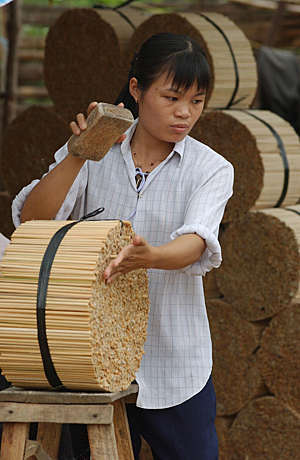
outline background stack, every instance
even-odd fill
[[[214,13],[177,13],[157,15],[143,15],[130,8],[125,8],[129,23],[114,12],[78,9],[65,12],[51,27],[46,40],[45,65],[45,80],[54,106],[52,110],[23,113],[7,130],[2,159],[8,190],[11,196],[26,183],[45,172],[54,152],[68,137],[68,124],[78,111],[84,111],[91,100],[113,102],[125,82],[131,59],[144,40],[154,33],[166,31],[190,35],[204,47],[212,68],[213,82],[207,101],[206,111],[191,133],[194,137],[209,145],[232,163],[235,170],[234,194],[227,206],[221,228],[220,238],[223,249],[223,263],[220,269],[209,273],[204,280],[213,342],[214,364],[213,376],[217,394],[217,430],[219,435],[221,460],[259,460],[272,459],[289,460],[299,455],[300,442],[295,433],[300,428],[299,359],[299,260],[300,226],[300,169],[299,140],[292,127],[277,115],[267,111],[258,111],[251,108],[257,88],[256,64],[250,44],[241,30],[225,16]],[[41,136],[50,141],[34,140],[29,135],[33,116]],[[18,156],[22,155],[25,173],[17,177],[16,167]],[[19,141],[18,122],[29,136]],[[36,158],[37,169],[29,168],[33,158],[33,145]],[[152,458],[149,449],[144,447],[143,460]],[[43,127],[43,122],[49,129],[49,137]],[[9,159],[15,158],[14,166]]]

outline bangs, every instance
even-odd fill
[[[183,51],[172,55],[165,65],[162,73],[167,72],[167,79],[172,78],[172,86],[177,90],[182,89],[187,90],[193,86],[196,82],[198,92],[199,91],[203,90],[207,92],[210,82],[210,70],[206,58],[202,53],[198,53],[187,51]]]

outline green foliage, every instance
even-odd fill
[[[47,33],[48,33],[49,27],[39,26],[32,25],[28,24],[23,24],[22,27],[22,32],[26,35],[37,37],[46,37]]]

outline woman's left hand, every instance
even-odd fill
[[[142,268],[151,268],[155,250],[155,248],[147,243],[145,239],[137,235],[133,239],[133,243],[123,248],[117,256],[108,266],[105,270],[103,276],[106,283],[109,284],[116,279],[119,275],[127,273],[133,270],[136,270]]]

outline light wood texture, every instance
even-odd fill
[[[131,442],[125,405],[126,394],[137,391],[137,385],[131,385],[126,391],[107,396],[114,400],[114,404],[109,404],[107,398],[103,404],[99,403],[104,395],[98,394],[92,394],[94,404],[79,404],[85,399],[85,395],[80,399],[80,393],[69,394],[66,399],[63,392],[52,392],[57,404],[40,404],[13,402],[1,402],[6,397],[17,401],[21,393],[25,401],[24,394],[28,393],[27,401],[35,400],[46,401],[41,395],[51,393],[42,391],[31,391],[11,389],[9,394],[4,390],[0,393],[0,420],[4,422],[3,440],[1,448],[1,460],[24,459],[24,453],[27,460],[56,460],[58,455],[62,423],[83,423],[87,424],[92,459],[115,460],[133,460]],[[38,422],[37,441],[28,441],[29,427],[29,422]],[[13,449],[16,444],[21,454],[15,458]],[[18,423],[12,423],[13,419]],[[6,456],[2,456],[3,451]]]
[[[122,9],[123,18],[117,11],[101,9],[97,9],[95,10],[101,18],[103,20],[111,25],[115,32],[117,36],[120,48],[121,54],[121,60],[127,49],[130,39],[135,28],[141,25],[150,14],[146,11],[140,10],[136,8],[132,8],[129,6]],[[124,16],[129,19],[132,25],[127,22]]]
[[[233,194],[226,207],[222,223],[239,220],[250,209],[264,209],[279,206],[283,208],[297,203],[300,196],[300,147],[299,138],[292,126],[285,120],[276,114],[266,110],[206,110],[199,121],[195,125],[191,133],[193,137],[207,145],[223,156],[234,166],[234,181]],[[224,133],[231,133],[225,137]]]
[[[114,409],[114,424],[116,440],[117,444],[118,456],[119,460],[134,460],[134,458],[130,436],[130,432],[127,417],[125,404],[124,399],[120,399],[113,403]]]
[[[198,28],[208,49],[213,64],[214,82],[214,88],[208,103],[208,107],[213,108],[219,108],[226,107],[230,100],[236,84],[236,75],[234,69],[234,62],[227,43],[223,36],[215,26],[209,22],[203,17],[195,15],[191,13],[184,13],[183,16],[193,25]],[[236,61],[239,81],[237,92],[232,102],[234,109],[241,108],[250,106],[255,96],[257,85],[257,72],[255,60],[250,43],[240,28],[233,22],[229,18],[218,13],[209,13],[205,12],[203,15],[209,19],[221,29],[229,41]]]
[[[10,387],[0,392],[0,402],[19,402],[26,403],[49,404],[101,404],[113,402],[121,398],[125,397],[127,402],[127,396],[132,395],[135,403],[136,398],[136,394],[138,391],[138,384],[131,384],[128,389],[119,392],[107,393],[95,393],[73,392],[63,392],[43,391],[27,390],[19,388]]]
[[[1,460],[23,460],[24,458],[26,443],[28,436],[30,424],[28,423],[4,423],[3,426],[1,445],[1,454],[0,456]]]
[[[53,458],[49,456],[38,441],[28,440],[26,442],[26,446],[25,451],[24,460],[53,460]]]
[[[283,189],[285,169],[278,145],[275,137],[270,130],[263,122],[252,117],[251,113],[266,122],[274,129],[281,139],[285,150],[289,169],[289,175],[288,186],[286,196],[280,206],[283,207],[296,204],[300,197],[300,182],[299,178],[300,172],[300,158],[299,151],[300,147],[299,138],[292,126],[285,120],[272,112],[264,110],[253,110],[249,111],[224,111],[229,114],[239,122],[245,125],[255,138],[257,145],[264,167],[264,180],[263,187],[259,196],[254,205],[253,209],[263,209],[275,206],[281,195]]]
[[[70,229],[60,244],[52,265],[48,286],[45,312],[46,330],[48,344],[55,369],[63,385],[68,389],[115,392],[127,389],[135,377],[135,372],[139,368],[146,336],[149,305],[147,273],[144,269],[134,271],[119,277],[111,286],[104,283],[103,272],[110,262],[111,257],[132,241],[133,233],[130,222],[110,221],[84,221],[77,224]],[[71,221],[30,221],[19,226],[12,236],[10,244],[1,262],[0,275],[0,365],[7,379],[16,386],[30,388],[52,388],[46,378],[37,335],[36,300],[41,261],[51,238],[58,230]]]
[[[269,9],[274,10],[278,8],[279,3],[284,3],[285,5],[286,10],[295,13],[300,13],[300,8],[299,1],[295,0],[288,0],[290,1],[284,0],[277,1],[271,0],[231,0],[231,2],[233,2],[243,4],[257,8]]]
[[[108,404],[102,405],[82,405],[40,404],[32,404],[12,403],[0,402],[0,420],[4,422],[35,422],[58,423],[78,423],[89,424],[94,423],[107,424],[111,424],[113,420],[113,406]]]
[[[53,458],[57,458],[59,450],[60,438],[61,437],[62,425],[59,423],[50,423],[46,422],[44,423],[39,423],[38,425],[37,440],[40,444],[43,449],[49,456]]]
[[[99,459],[104,460],[118,460],[117,446],[114,431],[113,424],[109,425],[88,425],[87,429],[90,446],[91,456],[91,460],[95,460]]]

